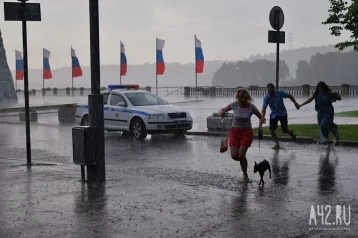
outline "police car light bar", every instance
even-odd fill
[[[136,84],[130,85],[117,85],[113,84],[115,85],[108,85],[108,87],[110,90],[117,89],[138,89],[139,87],[140,86]]]

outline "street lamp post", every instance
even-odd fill
[[[22,24],[23,46],[23,50],[24,72],[24,89],[25,105],[26,131],[26,139],[27,161],[27,165],[31,167],[31,143],[30,130],[29,109],[29,102],[28,75],[28,65],[27,44],[27,21],[26,23],[27,15],[27,6],[26,1],[28,0],[19,0],[22,4]]]
[[[104,136],[104,112],[103,95],[100,94],[100,54],[99,31],[99,19],[98,0],[89,0],[90,31],[90,42],[91,72],[91,93],[88,97],[89,119],[89,127],[98,127],[98,136],[96,144],[96,166],[87,166],[87,171],[88,181],[98,182],[102,182],[106,180],[105,175],[105,159]]]

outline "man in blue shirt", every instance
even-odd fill
[[[295,105],[297,110],[300,107],[293,96],[285,92],[280,90],[276,90],[274,85],[270,82],[267,87],[268,94],[264,97],[263,102],[262,112],[262,116],[265,117],[266,111],[267,106],[270,106],[271,111],[270,118],[270,129],[271,135],[276,144],[272,149],[279,149],[280,147],[277,136],[276,131],[279,120],[280,122],[282,131],[290,135],[293,139],[297,138],[293,131],[288,129],[287,111],[283,102],[283,98],[289,98]],[[264,119],[264,124],[266,121]]]

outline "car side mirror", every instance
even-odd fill
[[[124,102],[119,102],[116,104],[117,106],[126,107],[126,103]]]

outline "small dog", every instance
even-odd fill
[[[268,161],[264,160],[258,164],[255,161],[254,169],[254,173],[259,172],[259,173],[261,177],[259,185],[261,185],[261,181],[263,186],[264,184],[264,182],[263,177],[266,170],[269,170],[270,176],[271,179],[271,167]]]

